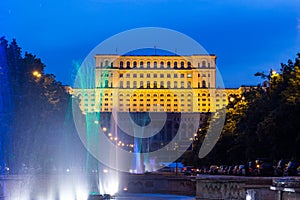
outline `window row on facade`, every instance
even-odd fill
[[[180,61],[182,62],[173,61],[175,62],[166,61],[168,62],[160,61],[161,62],[153,61],[154,62],[146,61],[147,62],[141,61],[140,62],[134,61],[120,61],[119,65],[121,70],[122,69],[139,68],[153,68],[162,69],[166,68],[181,69],[190,69],[196,66],[192,66],[191,62],[187,61],[189,62]],[[206,61],[202,61],[201,63],[197,63],[197,67],[200,68],[210,68],[210,63]]]
[[[155,73],[121,73],[119,74],[119,78],[192,78],[192,74],[190,73],[186,73],[188,74],[176,72],[174,73],[163,73],[159,74]],[[101,77],[113,77],[113,73],[107,72],[102,72],[100,76]],[[198,73],[198,77],[210,77],[210,73]]]
[[[159,81],[161,82],[155,81],[126,81],[125,83],[122,81],[120,81],[120,83],[119,87],[122,88],[148,88],[146,89],[153,88],[155,89],[160,88],[171,88],[169,89],[176,88],[192,88],[191,86],[191,82],[189,81]],[[205,88],[210,87],[210,83],[206,84],[206,82],[204,79],[202,82],[198,82],[198,88]]]
[[[115,87],[122,88],[138,88],[142,89],[144,88],[151,89],[149,88],[156,89],[160,88],[163,89],[168,88],[172,89],[181,88],[192,88],[191,83],[190,81],[125,81],[127,82],[121,81],[119,82],[119,86],[113,85],[113,83],[108,81],[109,80],[105,80],[99,84],[99,87],[102,88],[111,88]],[[210,82],[207,83],[207,85],[205,80],[197,83],[197,88],[210,88]]]

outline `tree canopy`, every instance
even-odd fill
[[[3,36],[0,40],[0,119],[1,123],[0,127],[0,146],[1,150],[0,157],[0,169],[4,169],[6,165],[11,169],[11,173],[21,173],[29,169],[40,169],[47,170],[57,168],[55,165],[60,160],[75,160],[74,152],[69,152],[70,146],[75,145],[82,146],[77,136],[72,117],[70,96],[65,89],[61,82],[55,80],[55,75],[45,73],[45,66],[39,58],[29,53],[25,52],[23,56],[20,48],[15,40],[9,43]]]

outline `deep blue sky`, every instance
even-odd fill
[[[267,71],[271,68],[279,70],[281,62],[285,62],[290,58],[294,59],[300,50],[300,0],[226,0],[137,0],[29,0],[2,0],[0,8],[0,36],[4,35],[8,39],[16,38],[23,50],[38,55],[46,65],[46,72],[55,74],[58,80],[66,84],[71,84],[71,78],[74,71],[74,63],[83,61],[86,55],[98,44],[109,37],[125,30],[142,27],[160,27],[172,29],[190,36],[202,45],[209,53],[217,55],[217,64],[222,74],[226,87],[238,87],[243,84],[254,85],[261,81],[252,75],[258,71]]]

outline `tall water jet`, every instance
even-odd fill
[[[134,173],[143,173],[145,172],[145,168],[148,161],[147,154],[141,154],[150,151],[150,145],[149,141],[145,144],[142,137],[140,137],[144,135],[144,127],[151,122],[151,120],[149,116],[149,113],[145,112],[141,112],[139,113],[130,113],[131,119],[132,119],[132,123],[139,125],[137,126],[133,126],[134,136],[134,152],[136,155],[134,159],[134,163],[133,170]]]

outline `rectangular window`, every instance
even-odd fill
[[[160,78],[164,78],[164,74],[160,74]]]
[[[157,78],[157,74],[155,74],[154,73],[153,78]]]
[[[150,78],[150,74],[148,72],[147,77],[148,78]]]
[[[144,76],[144,74],[140,74],[140,78],[143,78]]]

